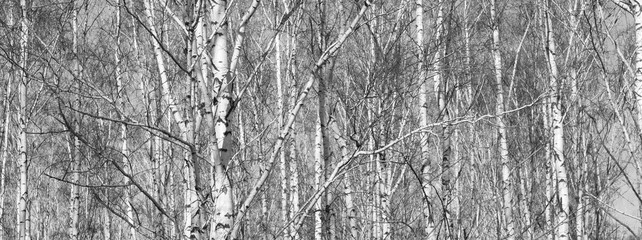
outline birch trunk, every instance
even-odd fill
[[[324,124],[325,120],[324,115],[324,109],[323,103],[324,97],[322,80],[320,79],[318,87],[318,96],[316,117],[315,138],[315,159],[314,163],[315,169],[315,187],[318,192],[325,181],[325,175],[324,144]],[[324,221],[325,203],[326,197],[321,197],[315,204],[315,215],[314,213],[315,225],[314,232],[315,240],[324,240],[323,231]]]
[[[350,178],[351,174],[349,172],[345,174],[344,181],[344,186],[345,202],[347,211],[347,215],[350,237],[349,235],[348,239],[360,239],[356,221],[357,215],[357,211],[355,207],[353,198],[352,181]],[[331,130],[334,134],[335,141],[337,142],[340,151],[341,157],[343,161],[350,157],[348,151],[347,142],[346,138],[341,135],[342,132],[339,128],[337,121],[337,115],[330,116],[330,126]]]
[[[453,197],[453,175],[451,167],[451,151],[450,126],[446,124],[440,126],[439,134],[441,157],[441,182],[444,214],[443,214],[445,225],[446,239],[452,239],[454,236],[452,217],[453,210],[451,205]],[[433,82],[434,80],[434,88],[439,111],[439,120],[446,123],[449,119],[446,95],[448,87],[443,74],[443,65],[445,46],[443,39],[445,30],[444,25],[444,2],[440,0],[438,2],[439,5],[436,24],[437,32],[435,37],[438,45],[435,55],[433,67],[434,71]]]
[[[279,129],[283,127],[285,119],[285,108],[283,90],[283,85],[281,61],[282,61],[281,38],[281,34],[277,33],[275,43],[275,66],[277,91],[278,123]],[[288,171],[286,159],[286,154],[285,149],[281,149],[281,152],[279,153],[281,176],[281,211],[282,219],[283,223],[289,223],[288,194],[289,190],[288,179]],[[286,238],[290,237],[286,230]]]
[[[580,102],[578,98],[578,73],[576,63],[579,57],[578,49],[575,43],[575,37],[579,24],[579,14],[584,11],[584,4],[583,0],[574,0],[569,2],[569,6],[568,10],[570,17],[570,24],[571,30],[569,34],[569,41],[568,46],[572,46],[567,49],[566,56],[565,65],[569,65],[568,74],[570,82],[571,94],[570,98],[571,102],[569,111],[571,115],[571,120],[574,124],[575,128],[574,134],[575,144],[572,145],[572,151],[574,155],[574,165],[577,169],[575,178],[577,183],[576,188],[577,204],[575,218],[575,227],[577,239],[584,239],[584,227],[585,209],[584,202],[584,191],[583,180],[586,173],[583,167],[585,158],[581,157],[582,153],[582,136],[580,124],[581,111]]]
[[[27,55],[28,57],[27,50],[29,31],[27,13],[29,11],[26,0],[20,0],[20,4],[22,11],[20,46],[20,68],[21,78],[18,91],[19,97],[18,119],[19,123],[19,135],[18,148],[19,158],[18,162],[19,170],[19,176],[18,209],[17,207],[18,215],[17,220],[18,238],[19,240],[30,239],[30,235],[27,228],[27,204],[29,196],[28,193],[28,169],[27,146],[27,134],[26,134],[28,119],[26,115],[27,101]]]
[[[329,166],[329,157],[327,133],[326,125],[327,121],[326,112],[326,82],[331,82],[333,67],[323,64],[318,70],[313,73],[317,79],[317,98],[315,142],[315,184],[317,191],[321,189],[326,180],[326,170]],[[329,200],[330,194],[324,190],[321,194],[321,198],[315,202],[315,240],[330,239],[333,237],[331,229]],[[319,49],[324,49],[328,46],[326,28],[326,14],[327,2],[323,0],[318,3],[320,14],[319,27],[317,31],[317,40],[319,45]],[[317,52],[319,55],[323,52]]]
[[[296,153],[296,142],[293,138],[289,143],[290,153],[290,187],[290,206],[291,206],[289,219],[294,219],[296,214],[299,212],[299,206],[300,202],[299,197],[299,178],[298,159]],[[296,76],[296,69],[293,63],[297,47],[297,40],[295,36],[287,39],[289,55],[287,63],[286,69],[291,71],[291,74],[286,74],[286,79],[288,79],[290,83],[290,89],[291,93],[290,100],[290,106],[294,106],[296,103],[296,94],[297,90],[296,77],[289,77],[292,76]],[[299,235],[294,225],[295,224],[290,224],[289,233],[290,239],[297,240],[299,239]],[[289,34],[294,34],[294,30]],[[283,114],[285,117],[285,112]]]
[[[116,105],[122,110],[124,106],[122,98],[123,90],[122,76],[121,78],[122,71],[120,67],[120,22],[121,24],[120,8],[116,8],[116,22],[117,26],[116,39],[116,51],[114,52],[114,56],[116,63],[116,84],[117,88],[116,99]],[[129,223],[129,235],[130,239],[136,239],[136,230],[134,226],[134,209],[132,203],[132,190],[130,187],[126,187],[125,192],[125,199],[127,219]],[[120,132],[119,141],[121,145],[121,149],[123,158],[123,164],[128,174],[132,174],[132,165],[129,159],[129,155],[127,143],[127,128],[125,124],[120,124]],[[124,116],[119,116],[120,119],[124,119]]]
[[[103,218],[104,222],[102,228],[103,226],[103,234],[104,240],[111,240],[111,218],[109,214],[109,212],[107,208],[103,208]]]
[[[10,112],[10,106],[11,84],[12,82],[10,78],[7,82],[7,84],[3,99],[4,106],[3,117],[3,137],[1,149],[2,153],[2,162],[0,168],[0,219],[3,219],[5,206],[4,203],[5,199],[6,181],[6,175],[8,174],[6,170],[8,155],[8,150],[9,130]],[[0,223],[0,240],[4,239],[4,227]]]
[[[496,92],[496,119],[498,127],[498,134],[499,150],[501,162],[502,190],[502,212],[504,216],[505,222],[503,237],[510,239],[514,239],[514,222],[512,210],[513,197],[510,171],[509,167],[510,161],[509,161],[506,129],[503,115],[501,115],[504,111],[504,99],[502,73],[502,57],[499,48],[500,44],[499,19],[496,12],[496,0],[491,0],[491,17],[493,22],[492,26],[493,32],[493,42],[492,49],[494,60]]]
[[[3,100],[4,107],[3,112],[3,138],[1,148],[2,153],[1,157],[0,174],[0,219],[4,219],[5,202],[6,178],[7,173],[6,169],[8,156],[8,139],[9,133],[10,109],[10,104],[11,84],[14,76],[8,75],[7,81],[7,85],[5,89]],[[7,20],[6,21],[8,25],[13,26],[15,22],[13,14],[14,2],[8,2]],[[5,239],[4,228],[3,224],[0,224],[0,240]],[[14,68],[12,67],[10,71],[13,72]],[[13,41],[10,42],[13,44]]]
[[[152,188],[155,194],[154,195],[158,200],[161,205],[165,202],[165,198],[163,194],[161,166],[162,161],[164,161],[163,156],[163,143],[160,137],[156,133],[152,138],[150,145],[152,165]],[[152,122],[158,129],[162,129],[162,124],[163,116],[161,103],[162,95],[158,87],[154,89],[154,94],[155,108],[150,115]],[[160,239],[165,238],[163,225],[164,215],[158,211],[153,213],[152,226],[155,238]],[[126,136],[126,126],[123,124],[123,131]],[[151,102],[149,106],[152,106]]]
[[[429,133],[425,132],[421,134],[422,174],[422,188],[424,196],[424,200],[425,204],[423,212],[423,216],[425,223],[424,229],[427,239],[433,240],[436,239],[437,235],[434,219],[431,200],[433,190],[431,186],[432,170],[430,156]],[[428,111],[429,88],[425,65],[426,56],[424,44],[423,11],[423,0],[416,0],[417,7],[416,10],[416,20],[418,51],[419,60],[418,64],[418,68],[420,72],[420,81],[421,83],[419,101],[420,113],[421,117],[420,122],[420,127],[425,127],[429,124]]]
[[[466,76],[466,95],[467,101],[466,103],[469,108],[470,115],[475,116],[475,111],[473,107],[474,102],[472,70],[471,71],[472,58],[470,42],[471,28],[468,18],[471,12],[470,9],[470,2],[466,0],[464,2],[464,24],[463,28],[464,42],[465,66]],[[474,147],[476,142],[476,132],[475,123],[472,121],[468,127],[469,131],[468,136],[469,140],[468,155],[468,166],[463,169],[464,172],[468,172],[471,192],[471,201],[476,202],[478,198],[477,175],[476,159]],[[474,217],[470,224],[471,227],[479,226],[477,222],[478,218]],[[471,231],[470,235],[473,239],[475,237],[475,233]]]
[[[231,159],[231,149],[229,149],[231,133],[228,127],[228,114],[230,110],[232,93],[230,80],[227,41],[227,25],[225,16],[228,2],[221,0],[214,2],[211,11],[211,26],[215,32],[214,46],[212,52],[212,57],[214,68],[218,70],[214,74],[214,86],[220,83],[220,89],[217,94],[218,103],[213,108],[215,115],[215,123],[214,130],[218,148],[210,149],[210,152],[214,154],[211,160],[214,164],[215,174],[213,177],[216,181],[213,187],[214,205],[214,221],[211,225],[211,239],[223,239],[227,238],[231,230],[233,223],[234,208],[232,196],[232,189],[230,181],[226,173],[226,165]]]
[[[550,71],[550,77],[549,88],[551,111],[551,125],[553,134],[552,143],[552,155],[554,164],[557,188],[557,194],[561,206],[557,211],[558,224],[557,231],[557,239],[564,240],[569,238],[569,217],[570,211],[568,195],[566,169],[564,164],[565,160],[563,153],[564,147],[564,136],[561,107],[561,99],[559,91],[558,79],[559,77],[556,60],[556,45],[554,41],[552,21],[550,15],[552,10],[549,6],[549,0],[546,0],[546,9],[548,10],[546,14],[547,50],[547,55]]]
[[[551,148],[550,133],[547,131],[551,129],[550,118],[550,113],[549,109],[550,105],[546,99],[546,104],[542,106],[543,117],[543,121],[544,129],[547,130],[545,146],[546,169],[545,173],[545,189],[546,203],[544,208],[545,214],[546,229],[545,227],[546,235],[548,240],[552,240],[554,236],[554,230],[552,206],[554,201],[553,197],[554,185],[552,175],[553,177],[553,166]]]
[[[75,185],[79,183],[80,159],[79,139],[74,135],[71,136],[73,147],[70,148],[71,166],[71,180],[74,184],[71,185],[70,198],[70,216],[72,220],[70,230],[70,238],[73,240],[79,239],[79,232],[78,230],[80,206],[79,185]],[[73,61],[73,71],[75,76],[81,77],[80,68],[77,57],[78,55],[78,19],[77,21],[78,9],[76,6],[76,1],[73,2],[72,19],[72,50],[75,57]],[[79,127],[77,119],[73,119],[74,131],[78,131]],[[80,106],[78,95],[76,95],[74,102],[79,108]],[[75,117],[79,117],[77,113]]]
[[[290,157],[291,161],[289,166],[290,168],[290,195],[289,194],[291,207],[290,214],[290,218],[288,219],[293,219],[299,211],[299,206],[300,202],[299,197],[299,187],[298,162],[296,154],[296,149],[295,142],[296,141],[292,140],[289,146],[290,150]],[[296,240],[300,239],[299,235],[296,229],[294,228],[295,226],[291,224],[289,231],[289,235],[290,239]]]

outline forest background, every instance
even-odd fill
[[[639,239],[642,235],[642,171],[640,155],[642,139],[642,0],[464,0],[338,1],[316,0],[103,0],[0,0],[0,161],[0,239],[472,239]]]

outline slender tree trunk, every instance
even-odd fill
[[[18,238],[19,240],[30,239],[30,234],[27,228],[28,207],[27,205],[29,196],[28,193],[28,169],[27,146],[27,134],[26,134],[28,119],[26,115],[27,101],[27,55],[27,49],[29,33],[28,20],[27,18],[29,9],[26,0],[20,0],[20,5],[22,10],[21,29],[20,48],[21,50],[20,65],[21,78],[18,91],[19,97],[19,113],[18,117],[19,123],[19,135],[18,147],[19,159],[18,163],[19,169],[19,190],[18,194],[19,198],[17,212],[18,210],[18,216],[17,220]]]
[[[79,233],[78,226],[79,222],[80,204],[79,187],[77,184],[79,183],[80,159],[80,149],[78,137],[72,134],[71,139],[73,145],[70,149],[71,167],[71,180],[74,184],[71,185],[70,208],[71,225],[70,230],[70,238],[73,240],[79,240]],[[72,39],[72,50],[74,55],[73,64],[73,72],[76,77],[82,77],[81,75],[78,57],[78,19],[77,21],[78,9],[76,6],[76,1],[73,2],[72,19]],[[79,126],[77,117],[79,117],[78,114],[74,114],[73,125],[74,131],[79,131]],[[80,107],[78,95],[78,92],[73,103],[76,107]]]
[[[528,170],[528,166],[524,166],[517,169],[520,174],[520,176],[516,178],[518,181],[520,193],[522,197],[519,199],[519,203],[520,210],[523,215],[523,235],[522,235],[524,239],[532,239],[532,233],[533,229],[531,219],[532,218],[528,203],[528,194],[526,190],[527,188],[526,183],[529,178]]]
[[[494,58],[496,92],[496,117],[498,128],[498,133],[499,151],[501,160],[502,192],[502,210],[505,221],[504,232],[502,237],[506,237],[508,239],[514,239],[514,222],[512,210],[513,197],[512,184],[509,166],[510,162],[508,154],[507,135],[503,115],[501,115],[504,111],[504,99],[502,73],[502,57],[499,48],[500,44],[499,19],[496,12],[496,0],[491,0],[491,17],[493,22],[492,26],[493,32],[493,45],[492,50]]]
[[[580,102],[578,98],[578,77],[577,67],[575,62],[579,59],[578,52],[578,48],[575,43],[575,37],[578,30],[579,23],[578,16],[584,9],[584,4],[583,0],[570,0],[568,10],[570,18],[570,24],[571,30],[569,34],[569,48],[567,49],[565,63],[568,67],[568,76],[570,81],[571,95],[570,99],[571,101],[569,112],[571,116],[571,120],[575,128],[574,135],[575,142],[572,146],[573,148],[571,152],[573,153],[574,165],[577,170],[575,176],[577,200],[575,219],[575,227],[577,239],[583,239],[584,233],[584,227],[585,209],[583,200],[584,196],[584,190],[583,181],[585,174],[582,166],[585,158],[581,157],[582,153],[582,136],[580,124],[581,111]]]
[[[281,63],[282,59],[281,34],[277,33],[275,43],[275,65],[277,93],[278,121],[279,129],[283,127],[285,119],[285,105],[284,100],[282,70]],[[281,212],[283,224],[289,222],[288,200],[289,202],[288,194],[289,190],[288,179],[288,171],[286,159],[286,150],[282,148],[279,154],[281,175]],[[290,237],[287,231],[285,230],[286,238]]]
[[[451,167],[452,163],[451,158],[451,140],[449,135],[451,127],[444,123],[440,128],[439,133],[441,157],[441,181],[443,205],[443,217],[445,225],[446,239],[452,239],[454,232],[452,218],[452,214],[453,210],[451,205],[453,197],[453,175]],[[444,24],[444,2],[440,0],[437,2],[439,3],[436,25],[436,32],[437,49],[435,55],[433,67],[434,71],[433,82],[434,80],[434,89],[439,111],[439,120],[446,122],[450,119],[447,107],[447,100],[446,95],[448,87],[443,74],[444,71],[443,66],[445,48],[444,33],[445,29]]]
[[[290,195],[289,194],[291,207],[290,212],[290,219],[293,219],[299,210],[299,206],[300,202],[299,197],[299,178],[298,159],[296,155],[296,149],[295,142],[293,139],[289,145],[290,151],[290,159],[291,161],[289,166],[290,168]],[[289,231],[290,239],[297,240],[300,238],[298,233],[292,223]]]
[[[9,77],[3,99],[4,106],[3,125],[3,136],[1,149],[2,155],[2,162],[0,168],[0,219],[3,219],[5,207],[4,201],[5,201],[6,180],[5,179],[8,174],[6,170],[8,155],[8,151],[9,129],[10,113],[11,115],[10,106],[11,85],[12,81]],[[0,240],[4,239],[4,229],[3,224],[0,224]]]
[[[327,121],[325,103],[326,105],[326,82],[331,82],[333,68],[327,65],[322,65],[318,70],[313,73],[317,79],[317,98],[315,142],[315,186],[318,191],[326,181],[327,168],[329,168],[329,156],[326,126]],[[330,209],[329,202],[330,195],[328,191],[323,190],[321,197],[315,204],[315,240],[331,239],[332,235],[330,229]],[[325,26],[326,22],[326,12],[327,2],[323,0],[319,2],[320,22],[317,31],[317,39],[319,49],[324,49],[328,46]],[[323,52],[318,52],[319,56]]]
[[[168,194],[167,189],[173,189],[173,183],[169,183],[173,180],[173,174],[169,173],[169,176],[166,176],[167,181],[164,185],[162,179],[161,165],[164,160],[163,153],[164,145],[162,139],[156,134],[149,133],[149,154],[152,165],[151,184],[153,195],[162,206],[165,202],[173,205],[173,191]],[[150,80],[144,79],[146,98],[146,102],[150,109],[148,115],[148,122],[158,129],[163,129],[162,124],[164,116],[162,105],[162,86],[156,80],[156,84],[151,84]],[[150,213],[151,215],[151,228],[155,239],[162,239],[166,238],[165,234],[164,215],[159,211],[154,211]],[[125,93],[120,91],[123,91],[121,79],[119,80],[119,100],[122,104],[122,97]],[[126,126],[123,125],[124,131],[126,136]],[[171,120],[167,127],[171,126]],[[161,28],[164,30],[164,24]],[[167,132],[171,132],[170,128]],[[169,228],[174,230],[174,227]],[[149,95],[154,97],[147,97]]]
[[[103,216],[102,216],[104,223],[102,224],[103,230],[103,234],[104,240],[111,240],[111,217],[107,208],[103,208]]]
[[[544,207],[545,215],[546,229],[545,227],[546,235],[548,240],[552,240],[554,236],[553,211],[554,200],[553,197],[554,186],[553,179],[553,166],[551,149],[550,132],[549,132],[551,124],[550,123],[550,113],[549,109],[550,105],[546,99],[546,104],[542,106],[543,117],[543,121],[544,129],[547,130],[545,135],[546,139],[545,145],[544,150],[545,148],[546,169],[545,173],[545,189],[546,203]]]
[[[296,153],[296,142],[293,138],[289,143],[290,153],[290,183],[290,196],[290,219],[294,219],[299,210],[300,201],[299,198],[299,178],[298,159]],[[288,79],[290,83],[290,89],[291,93],[290,100],[290,106],[293,107],[296,103],[296,94],[297,90],[295,66],[294,66],[293,62],[296,51],[296,36],[287,39],[289,55],[286,69],[292,72],[290,74],[286,74],[286,79]],[[295,224],[290,224],[289,233],[290,239],[297,240],[299,239],[299,235],[294,225]],[[290,34],[294,34],[293,30]]]
[[[324,145],[324,126],[323,124],[325,120],[324,115],[323,99],[322,95],[324,95],[323,90],[323,85],[321,80],[318,87],[318,101],[316,117],[315,138],[315,159],[314,163],[315,175],[315,187],[318,192],[325,180],[325,176]],[[315,204],[315,211],[314,215],[315,223],[314,232],[315,240],[324,240],[323,231],[324,219],[323,214],[325,210],[325,197],[321,197]]]
[[[214,131],[216,135],[216,142],[218,145],[218,149],[209,149],[213,155],[211,160],[214,165],[215,173],[214,177],[215,183],[213,187],[214,205],[214,221],[211,225],[211,239],[225,239],[229,234],[233,224],[234,208],[232,196],[232,188],[231,183],[226,173],[226,166],[229,162],[232,156],[231,149],[227,148],[231,143],[229,139],[232,136],[228,127],[228,114],[231,107],[232,87],[230,82],[229,65],[227,43],[227,29],[228,25],[225,21],[227,2],[223,0],[218,0],[213,5],[210,14],[211,26],[214,32],[216,31],[212,53],[212,57],[214,68],[217,69],[213,77],[214,85],[219,84],[221,86],[217,96],[218,102],[215,107],[215,122]]]
[[[473,106],[474,102],[473,85],[473,74],[471,69],[472,63],[472,56],[470,43],[471,29],[470,24],[468,19],[471,12],[471,4],[468,0],[464,0],[464,24],[463,28],[464,42],[465,66],[466,86],[466,95],[469,114],[473,116],[475,115],[475,110]],[[468,135],[469,140],[468,149],[468,166],[461,170],[469,174],[468,178],[470,183],[471,195],[470,200],[472,203],[476,203],[478,198],[477,170],[475,158],[475,151],[474,147],[476,142],[476,131],[475,123],[471,122],[468,127],[469,130]],[[476,216],[470,223],[470,227],[474,228],[478,225]],[[475,236],[474,232],[469,233],[470,237],[474,238]]]
[[[116,51],[114,52],[114,56],[116,63],[116,83],[117,87],[116,100],[116,105],[122,110],[124,106],[122,98],[122,94],[124,94],[122,79],[121,75],[122,71],[120,67],[120,25],[121,19],[119,6],[116,10],[117,27],[116,32]],[[129,223],[129,235],[131,240],[136,239],[136,230],[134,226],[134,210],[132,202],[132,190],[130,187],[126,187],[125,192],[125,199],[127,219]],[[121,145],[121,149],[123,158],[123,164],[127,173],[132,174],[133,173],[132,164],[129,159],[129,151],[127,143],[127,129],[126,125],[122,124],[120,126],[120,132],[119,141]],[[119,116],[120,120],[124,118],[124,116]]]
[[[163,153],[163,144],[162,140],[158,135],[154,135],[150,144],[152,165],[152,188],[155,193],[154,195],[162,205],[165,201],[165,197],[163,193],[163,185],[162,180],[161,165],[164,160]],[[155,110],[151,115],[153,124],[159,129],[162,129],[162,124],[163,116],[161,103],[162,99],[162,94],[160,88],[156,87],[154,90]],[[152,223],[155,238],[160,239],[165,238],[165,231],[163,223],[164,215],[160,211],[156,211],[153,216]]]
[[[548,46],[546,50],[547,54],[550,71],[550,78],[549,87],[551,111],[551,125],[553,134],[552,145],[553,150],[552,154],[554,165],[557,187],[557,195],[561,206],[557,211],[558,222],[557,233],[557,239],[564,240],[570,237],[569,233],[570,211],[568,195],[566,166],[564,165],[565,159],[563,154],[564,146],[564,133],[562,119],[560,90],[558,81],[559,77],[556,61],[556,45],[554,41],[552,21],[550,15],[552,10],[549,6],[549,0],[546,0],[546,22],[547,42]]]
[[[8,174],[6,170],[8,155],[8,149],[9,123],[11,111],[10,110],[10,103],[11,85],[13,78],[14,67],[10,67],[10,72],[7,76],[7,83],[4,94],[3,101],[4,107],[3,114],[3,138],[1,148],[2,153],[1,157],[0,174],[0,219],[4,219],[5,205],[6,177]],[[8,25],[13,26],[15,23],[13,12],[14,4],[11,0],[8,4],[7,19],[6,21]],[[0,224],[0,240],[3,240],[5,235],[5,229],[3,224]],[[10,44],[14,43],[11,39]]]
[[[434,240],[437,236],[433,212],[432,199],[432,193],[433,191],[431,181],[432,170],[430,156],[429,133],[425,132],[421,134],[422,174],[422,188],[424,196],[424,200],[425,204],[423,212],[423,217],[425,222],[424,229],[427,239]],[[426,127],[429,123],[428,113],[429,85],[427,77],[425,60],[426,58],[426,54],[424,44],[423,15],[423,0],[416,0],[417,8],[416,7],[417,38],[419,62],[418,66],[420,73],[420,83],[421,83],[419,100],[421,120],[420,127]]]

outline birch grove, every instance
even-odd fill
[[[642,164],[638,158],[642,144],[642,10],[640,1],[528,0],[383,1],[223,0],[111,0],[105,1],[7,0],[0,4],[0,134],[0,239],[328,239],[639,239],[642,235]]]

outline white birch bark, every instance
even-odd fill
[[[12,80],[8,79],[3,99],[4,106],[3,125],[3,136],[1,149],[2,153],[2,162],[0,168],[0,219],[3,219],[5,207],[4,200],[5,202],[6,181],[6,177],[7,173],[6,169],[8,156],[8,150],[9,128],[10,114],[11,114],[9,102],[11,93],[11,86]],[[4,238],[4,227],[0,225],[0,240]]]
[[[315,136],[315,158],[314,162],[315,176],[315,188],[318,192],[325,180],[325,154],[324,156],[325,142],[324,140],[325,136],[324,124],[325,120],[324,94],[324,87],[323,83],[324,79],[318,79],[318,93],[316,117]],[[315,225],[314,232],[315,240],[324,240],[323,230],[324,232],[324,224],[325,202],[326,198],[323,197],[315,202],[315,214],[314,212]]]
[[[27,101],[27,60],[27,49],[29,34],[28,20],[27,17],[28,8],[26,0],[20,0],[20,4],[22,11],[20,46],[20,75],[21,77],[18,91],[19,99],[18,117],[19,125],[19,135],[18,147],[19,159],[18,157],[19,175],[18,208],[17,209],[18,214],[17,221],[17,234],[19,240],[30,239],[27,227],[27,204],[29,196],[28,193],[28,177],[27,136],[26,134],[28,119],[26,115]]]
[[[80,154],[79,141],[77,137],[72,135],[71,140],[73,145],[70,149],[71,167],[71,180],[72,182],[70,194],[70,218],[71,216],[70,238],[73,240],[79,239],[79,232],[78,230],[80,205],[79,186],[75,184],[79,184],[80,158]],[[78,19],[77,21],[78,10],[74,0],[73,4],[72,17],[72,49],[74,57],[73,64],[73,71],[75,76],[81,77],[80,68],[77,57],[78,57]],[[78,119],[73,119],[73,123],[74,131],[79,131]],[[73,104],[77,104],[79,108],[78,96],[77,94]]]
[[[291,161],[289,166],[290,168],[290,180],[289,185],[290,183],[290,204],[291,208],[289,214],[290,214],[289,219],[293,219],[296,213],[298,213],[299,209],[300,200],[299,199],[299,188],[298,159],[296,155],[296,149],[295,142],[293,139],[289,145],[290,151],[290,157]],[[297,231],[291,223],[289,230],[289,235],[290,239],[296,240],[301,239]]]
[[[350,236],[346,239],[360,239],[358,230],[357,225],[357,210],[354,203],[353,196],[353,188],[352,179],[350,178],[352,174],[349,172],[345,174],[344,181],[344,189],[346,209],[347,211],[346,215],[348,220],[348,224]],[[329,124],[335,140],[338,145],[340,154],[343,161],[350,157],[348,152],[347,141],[342,133],[343,131],[340,130],[337,121],[337,116],[333,114],[330,118]],[[345,112],[340,110],[338,111]]]
[[[491,0],[491,17],[493,33],[493,42],[492,49],[494,61],[496,91],[496,119],[498,127],[498,134],[499,150],[501,162],[502,194],[502,212],[505,223],[503,237],[510,239],[514,239],[514,222],[512,210],[513,198],[511,176],[509,166],[510,162],[508,152],[506,129],[503,117],[504,116],[499,114],[504,112],[504,95],[502,75],[502,57],[499,48],[500,44],[499,19],[496,12],[496,0]]]
[[[471,12],[471,4],[468,0],[464,0],[464,24],[463,28],[464,42],[465,66],[466,76],[466,90],[467,106],[473,106],[474,102],[472,70],[471,69],[472,56],[470,42],[471,30],[471,25],[469,22],[468,18]],[[465,167],[463,171],[469,173],[470,188],[472,189],[471,196],[472,194],[471,200],[474,202],[478,197],[478,192],[477,176],[478,168],[476,167],[475,154],[476,131],[475,123],[472,121],[468,127],[469,130],[468,135],[469,139],[468,156],[469,159],[467,168]],[[472,226],[478,226],[478,217],[474,217],[470,224]],[[474,108],[470,107],[470,115],[474,116],[475,112]],[[475,230],[469,234],[473,238],[475,238]]]
[[[581,113],[578,96],[578,75],[576,63],[574,63],[579,56],[578,48],[575,42],[576,31],[578,31],[579,22],[578,17],[581,12],[583,12],[584,4],[583,0],[570,0],[568,10],[570,18],[570,24],[571,30],[569,34],[568,46],[570,46],[567,50],[565,60],[565,65],[569,66],[567,75],[569,76],[571,92],[570,98],[571,102],[569,110],[575,129],[574,134],[575,144],[571,145],[574,148],[570,150],[574,155],[573,161],[577,171],[575,179],[577,184],[576,187],[577,204],[575,218],[575,228],[577,239],[583,239],[585,235],[584,224],[585,213],[584,200],[584,193],[583,179],[586,174],[583,170],[583,166],[585,158],[581,157],[582,152],[581,136],[580,119]]]
[[[443,203],[444,219],[445,223],[446,239],[452,239],[454,231],[453,227],[452,216],[453,210],[451,205],[453,197],[453,175],[451,167],[452,163],[451,158],[451,140],[449,134],[450,126],[442,125],[438,133],[440,141],[441,160],[441,187]],[[446,122],[450,119],[447,107],[446,91],[448,87],[443,76],[443,65],[445,46],[443,39],[445,30],[444,23],[444,1],[438,0],[438,5],[436,25],[437,30],[435,38],[438,44],[434,59],[433,67],[434,73],[433,78],[434,86],[439,112],[439,120]]]
[[[437,233],[433,213],[432,199],[433,191],[431,181],[432,176],[431,175],[432,171],[430,155],[429,134],[426,132],[421,134],[422,168],[422,186],[425,204],[423,212],[423,217],[425,222],[424,229],[427,239],[433,240],[437,238]],[[419,100],[420,108],[420,127],[426,127],[429,123],[428,113],[429,85],[427,77],[425,60],[426,56],[424,44],[423,11],[423,0],[416,0],[417,7],[416,11],[417,35],[418,51],[419,61],[418,66],[420,73],[420,80],[421,84]]]
[[[289,166],[290,170],[290,182],[289,180],[290,188],[290,213],[289,219],[294,219],[299,210],[300,201],[299,196],[299,178],[298,159],[296,153],[296,142],[294,137],[289,143],[290,153],[290,162]],[[286,74],[286,78],[290,85],[291,96],[290,97],[290,106],[294,106],[296,103],[296,94],[297,90],[296,77],[289,77],[292,76],[296,76],[296,70],[293,61],[297,50],[297,39],[294,31],[290,30],[286,43],[287,43],[288,59],[286,69],[292,74]],[[296,240],[301,239],[294,225],[291,223],[288,231],[290,239]],[[286,4],[287,11],[290,11],[287,6]],[[285,117],[285,112],[283,114]]]
[[[164,186],[163,188],[161,181],[162,181],[161,164],[164,160],[163,153],[163,141],[156,133],[150,142],[150,146],[152,165],[152,189],[157,200],[162,206],[166,199],[163,193]],[[162,96],[161,89],[157,87],[154,90],[154,98],[155,104],[153,105],[155,109],[151,111],[150,115],[152,122],[157,129],[162,129],[162,122],[163,118],[162,107]],[[152,226],[155,238],[164,238],[164,215],[158,211],[158,212],[153,213]],[[122,125],[123,136],[126,137],[126,126]],[[119,85],[122,92],[122,81]],[[123,97],[119,94],[119,98]],[[127,146],[123,146],[124,149]],[[150,106],[152,106],[150,101]]]
[[[551,142],[548,138],[550,134],[545,134],[546,138],[545,147],[546,168],[545,175],[545,191],[546,203],[544,207],[546,227],[545,229],[547,238],[545,239],[552,240],[554,235],[553,224],[553,209],[551,206],[554,201],[553,200],[554,183],[552,178],[553,174],[553,167],[551,148]],[[550,117],[549,105],[548,100],[544,100],[547,102],[542,107],[543,119],[543,123],[544,129],[550,130]]]
[[[116,8],[116,23],[117,27],[116,38],[116,50],[114,53],[114,58],[116,62],[116,84],[117,88],[116,99],[116,105],[122,110],[124,106],[122,98],[123,91],[122,72],[120,65],[120,25],[121,21],[120,8]],[[130,187],[126,187],[125,192],[126,213],[129,224],[129,239],[137,239],[135,226],[134,223],[134,210],[132,202],[132,190]],[[121,153],[122,151],[124,169],[128,174],[132,174],[132,165],[129,159],[129,151],[127,143],[127,128],[125,124],[120,124],[120,130],[119,141],[121,145]],[[119,116],[120,120],[124,118],[124,116]]]
[[[551,110],[550,122],[552,129],[552,155],[554,164],[557,188],[557,194],[561,207],[557,209],[558,226],[557,229],[557,239],[564,240],[569,238],[570,207],[569,205],[566,168],[564,164],[565,160],[563,153],[564,147],[564,136],[561,107],[561,99],[559,91],[559,75],[556,60],[556,45],[554,41],[553,30],[551,15],[552,8],[549,7],[549,0],[546,0],[546,26],[547,56],[549,65],[550,75],[549,89]]]
[[[515,179],[519,180],[518,181],[520,193],[522,197],[519,201],[520,210],[523,215],[523,239],[532,239],[533,229],[531,220],[532,216],[527,201],[529,200],[527,192],[527,184],[526,182],[529,177],[528,171],[528,167],[522,167],[516,171],[521,171],[521,175]]]
[[[275,65],[277,93],[278,123],[279,128],[283,127],[285,119],[285,105],[284,100],[282,70],[281,64],[282,60],[281,34],[277,33],[275,43]],[[279,154],[281,177],[281,214],[283,223],[289,222],[289,213],[288,204],[289,199],[288,168],[286,160],[286,152],[283,148]],[[286,230],[286,238],[290,237]]]
[[[103,239],[106,240],[111,240],[111,217],[107,208],[103,208],[103,212],[102,216],[103,220],[104,221],[102,225],[103,229]]]
[[[227,39],[227,31],[228,25],[225,18],[227,6],[227,1],[220,0],[213,3],[210,14],[211,26],[215,32],[214,46],[211,55],[212,55],[213,67],[217,70],[214,74],[214,86],[220,83],[220,89],[217,96],[218,102],[216,106],[212,106],[215,114],[215,123],[214,130],[218,149],[210,149],[210,153],[214,155],[211,159],[214,165],[215,173],[214,177],[215,183],[213,187],[214,209],[214,222],[211,223],[211,238],[216,239],[225,239],[230,233],[233,223],[233,214],[234,209],[232,195],[232,190],[229,179],[226,172],[226,164],[230,161],[232,149],[228,149],[231,134],[228,128],[228,115],[231,105],[231,97],[230,68],[228,56]]]

